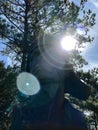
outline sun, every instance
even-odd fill
[[[63,37],[63,39],[61,41],[61,45],[63,49],[69,51],[74,50],[76,46],[77,40],[71,36],[67,36]]]

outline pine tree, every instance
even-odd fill
[[[20,61],[21,65],[21,71],[29,71],[29,65],[31,60],[33,60],[32,56],[36,55],[39,53],[38,46],[38,39],[40,35],[42,35],[48,30],[52,30],[49,32],[57,32],[61,29],[67,24],[72,25],[82,24],[85,28],[85,34],[84,36],[78,36],[81,45],[85,36],[88,42],[92,41],[91,37],[87,35],[87,33],[91,27],[95,24],[95,15],[90,9],[87,11],[84,10],[85,3],[88,1],[84,0],[80,0],[80,6],[78,6],[73,2],[68,1],[70,0],[54,0],[56,1],[50,0],[46,0],[48,1],[42,0],[15,0],[1,0],[0,5],[0,36],[6,40],[2,43],[6,45],[6,50],[1,52],[5,53],[10,54],[8,53],[14,54],[14,59]],[[80,61],[79,62],[83,62],[83,60],[81,61],[81,57],[76,58]],[[83,14],[80,19],[80,12]]]
[[[86,71],[88,72],[84,72],[82,71],[78,72],[79,77],[87,83],[91,89],[91,93],[87,101],[85,102],[81,102],[81,108],[85,110],[90,112],[89,116],[87,116],[87,119],[89,127],[91,127],[91,123],[93,127],[93,128],[97,130],[98,118],[98,68],[93,68],[93,69]]]
[[[15,85],[16,81],[15,83],[16,77],[18,72],[16,68],[15,70],[15,67],[11,68],[9,65],[6,69],[5,67],[5,63],[4,65],[3,61],[0,61],[0,129],[6,128],[7,129],[10,125],[10,115],[9,117],[11,110],[10,106],[11,107],[12,107],[11,105],[13,100],[14,100],[17,93],[16,84]]]

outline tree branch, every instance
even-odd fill
[[[13,2],[14,1],[9,0],[8,2],[9,2],[14,5],[21,7],[23,10],[24,11],[26,9],[22,7],[21,4]]]
[[[10,45],[4,42],[0,42],[10,48],[12,50],[18,55],[19,51],[15,51],[17,50]],[[20,62],[20,60],[17,55],[17,58]],[[0,52],[2,53],[1,50]],[[20,51],[21,51],[21,50],[20,49]]]
[[[15,10],[11,10],[11,9],[6,7],[7,10],[11,12],[20,16],[24,18],[24,15],[23,17],[20,13],[13,11]]]
[[[1,11],[6,18],[7,18],[9,22],[13,24],[17,29],[23,33],[25,31],[22,30],[11,20],[10,19],[2,10]]]
[[[10,42],[14,41],[9,38],[11,37],[9,37],[3,33],[1,31],[0,34],[10,41]]]

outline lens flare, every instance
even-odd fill
[[[17,87],[19,91],[26,95],[34,95],[38,93],[40,89],[40,85],[38,80],[35,76],[31,74],[26,72],[22,72],[22,74],[21,72],[17,78]]]
[[[74,50],[76,46],[77,40],[71,36],[66,36],[61,40],[61,44],[62,48],[68,51]]]

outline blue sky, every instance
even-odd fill
[[[8,62],[8,57],[6,56],[0,55],[0,61],[5,61],[3,62],[7,64]],[[2,40],[0,38],[0,51],[3,51],[1,50],[5,47],[2,43],[1,45]]]
[[[90,32],[91,36],[95,37],[94,38],[94,41],[90,44],[87,45],[83,52],[83,56],[84,58],[88,63],[89,64],[85,67],[84,68],[88,70],[89,69],[93,68],[94,67],[98,67],[98,0],[88,0],[86,4],[85,3],[85,8],[86,10],[91,9],[93,13],[96,13],[96,23],[94,27],[92,28]],[[78,6],[80,2],[80,1],[81,0],[69,0],[75,2]]]
[[[91,35],[93,35],[95,39],[94,39],[93,43],[88,45],[83,53],[84,58],[88,61],[89,65],[87,66],[88,68],[91,67],[89,68],[98,67],[98,0],[88,0],[88,2],[86,4],[86,8],[90,8],[95,14],[96,12],[96,23],[94,27],[91,31],[91,33],[90,31]]]
[[[95,39],[94,40],[92,44],[88,44],[88,45],[83,52],[83,56],[87,61],[89,63],[88,66],[84,67],[88,69],[90,68],[97,67],[98,67],[98,41],[97,43],[98,39],[98,28],[97,30],[98,26],[98,0],[88,0],[88,1],[85,6],[85,10],[86,9],[90,8],[95,14],[96,12],[96,24],[93,29],[92,29],[90,33],[92,34],[90,35],[93,35]],[[0,56],[0,60],[4,60],[5,63],[10,64],[11,62],[9,58],[8,57],[4,57]],[[70,0],[73,1],[77,4],[79,4],[79,1],[81,0]]]

